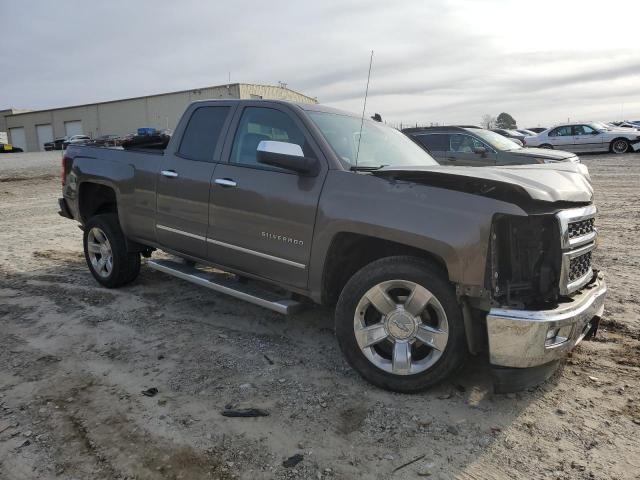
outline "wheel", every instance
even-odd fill
[[[335,329],[340,347],[348,363],[366,379],[375,385],[388,390],[408,393],[424,390],[443,380],[461,365],[467,353],[462,314],[453,289],[442,270],[434,264],[415,257],[395,256],[377,260],[359,270],[347,283],[341,294],[336,308]]]
[[[85,258],[88,266],[94,278],[105,287],[112,288],[118,287],[131,282],[138,276],[140,269],[140,253],[127,252],[125,239],[118,220],[117,214],[103,214],[92,217],[85,225],[83,239]]]
[[[538,148],[549,149],[553,149],[554,147],[550,144],[543,144]]]
[[[613,153],[620,154],[626,153],[629,148],[629,141],[623,138],[619,138],[612,141],[610,148]]]

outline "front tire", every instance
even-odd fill
[[[549,149],[553,149],[554,147],[550,144],[543,144],[538,148]]]
[[[629,141],[623,138],[619,138],[612,141],[610,147],[611,152],[615,153],[616,154],[622,154],[627,152],[629,148]]]
[[[368,381],[379,387],[396,392],[413,393],[429,388],[446,378],[461,365],[467,353],[462,313],[457,301],[454,290],[447,280],[444,272],[436,265],[416,257],[396,256],[377,260],[359,270],[347,283],[341,294],[336,308],[335,329],[340,348],[349,364]]]
[[[102,285],[108,288],[116,288],[132,282],[138,276],[140,269],[140,253],[127,251],[125,237],[120,226],[117,214],[103,214],[92,217],[86,224],[84,228],[83,241],[86,262],[94,278]]]

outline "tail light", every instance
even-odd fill
[[[68,156],[64,155],[61,160],[61,182],[64,187],[66,176],[71,168],[72,162],[72,158]]]

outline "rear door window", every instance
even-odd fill
[[[445,152],[449,150],[449,134],[421,134],[416,136],[416,138],[420,144],[424,146],[428,151],[433,152]]]
[[[549,133],[549,136],[553,137],[554,136],[571,136],[573,135],[572,130],[572,126],[564,126],[556,128]]]
[[[221,136],[225,123],[230,111],[230,107],[226,106],[208,106],[201,107],[194,111],[184,132],[183,137],[178,152],[180,156],[192,160],[208,162],[215,162],[214,153]]]

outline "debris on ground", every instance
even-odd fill
[[[146,396],[151,397],[155,396],[159,391],[158,390],[156,387],[152,387],[142,391],[142,395]]]
[[[282,465],[286,468],[290,468],[294,467],[300,463],[303,459],[304,458],[302,454],[296,454],[283,461]]]
[[[423,454],[419,456],[397,467],[393,470],[394,473],[408,466],[425,458],[426,454]]]
[[[222,415],[226,417],[265,417],[271,414],[267,411],[262,409],[254,408],[244,408],[240,409],[226,409],[221,412]]]

